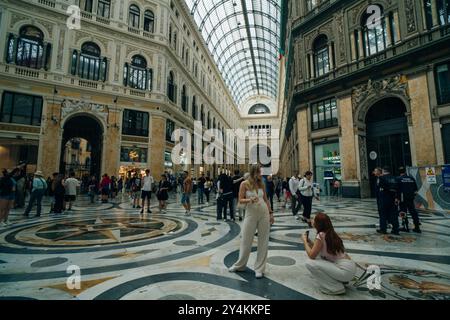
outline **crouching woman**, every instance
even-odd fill
[[[308,237],[308,231],[303,235],[302,239],[304,243],[305,250],[309,258],[306,263],[306,267],[311,273],[313,277],[317,282],[322,293],[333,295],[344,294],[346,290],[344,285],[354,278],[356,271],[356,263],[346,254],[342,239],[338,236],[333,227],[330,218],[325,213],[318,213],[313,220],[313,227],[317,230],[317,235],[313,243]]]

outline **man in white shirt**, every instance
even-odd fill
[[[294,216],[296,216],[297,221],[299,218],[298,213],[300,209],[302,204],[299,192],[298,191],[299,185],[299,181],[298,177],[299,173],[295,172],[294,176],[289,180],[289,187],[291,194],[291,207],[293,215]]]
[[[146,176],[142,179],[141,200],[142,198],[142,208],[140,212],[142,214],[144,213],[145,203],[146,198],[147,200],[148,205],[147,208],[147,213],[151,213],[150,206],[151,194],[154,181],[153,177],[150,174],[150,170],[147,169],[145,172],[146,172]]]
[[[69,206],[68,210],[72,210],[72,204],[76,199],[77,191],[77,187],[81,186],[80,185],[80,183],[75,177],[75,172],[71,172],[70,171],[69,178],[64,181],[65,193],[65,200],[69,205]]]

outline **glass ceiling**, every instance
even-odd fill
[[[281,0],[185,0],[214,58],[223,77],[231,92],[236,103],[240,106],[245,99],[257,95],[266,95],[276,100],[278,88],[278,58],[280,23],[280,12]]]

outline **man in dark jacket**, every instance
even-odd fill
[[[230,217],[232,221],[236,221],[235,220],[233,209],[233,181],[231,177],[224,173],[219,176],[219,197],[218,201],[220,201],[220,206],[218,206],[218,219],[222,219],[222,210],[223,212],[223,217],[224,221],[227,221],[227,204],[230,209]]]
[[[398,197],[398,185],[397,180],[390,172],[390,168],[386,167],[383,170],[383,174],[380,178],[379,182],[380,192],[380,227],[376,232],[383,234],[387,234],[387,223],[390,222],[392,226],[392,234],[399,235],[399,230],[398,213],[396,204],[396,200]]]
[[[399,170],[400,175],[397,179],[399,187],[399,191],[397,200],[400,205],[400,211],[407,215],[408,210],[413,219],[413,221],[415,228],[412,230],[417,233],[421,233],[419,217],[414,204],[414,200],[417,194],[418,190],[417,184],[415,179],[406,173],[406,169],[402,167]],[[409,231],[406,225],[401,231]]]

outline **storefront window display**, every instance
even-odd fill
[[[319,144],[315,146],[315,180],[320,186],[322,190],[322,194],[327,195],[333,195],[333,184],[335,180],[341,181],[341,158],[340,154],[339,143],[335,142],[336,143]]]

